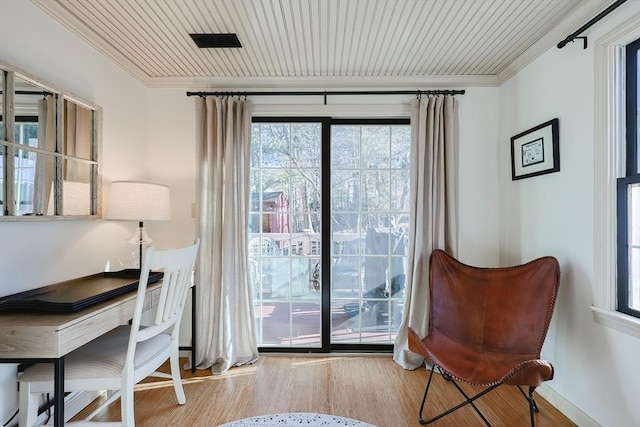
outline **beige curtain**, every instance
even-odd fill
[[[92,111],[65,99],[64,106],[65,110],[64,121],[64,143],[63,152],[68,155],[85,159],[91,159]],[[64,171],[64,180],[88,183],[90,182],[90,169],[87,165],[71,161],[66,161]]]
[[[36,163],[34,175],[33,214],[47,214],[51,196],[51,191],[55,176],[55,166],[53,157],[38,153],[36,159]],[[48,96],[38,101],[38,148],[54,153],[56,149],[56,127],[55,123],[56,117],[56,99],[52,96]]]
[[[200,369],[212,368],[212,373],[221,373],[233,366],[255,362],[258,357],[251,288],[248,276],[247,237],[251,128],[251,102],[213,97],[196,99],[197,189],[197,235],[201,241],[196,267],[197,300],[196,323],[196,366]]]
[[[410,180],[410,240],[407,270],[407,283],[402,322],[395,340],[394,360],[405,369],[414,369],[424,364],[424,359],[408,349],[408,340],[407,329],[409,325],[421,336],[427,335],[428,327],[429,287],[429,256],[434,249],[443,249],[457,257],[458,223],[458,109],[457,100],[451,95],[440,95],[413,100],[411,104],[411,124],[412,130]]]

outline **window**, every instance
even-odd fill
[[[618,220],[617,245],[618,275],[617,310],[636,317],[640,317],[640,155],[640,133],[638,132],[640,121],[639,101],[640,95],[640,74],[638,73],[640,61],[640,38],[626,47],[625,63],[626,67],[625,92],[626,102],[625,108],[626,114],[626,137],[624,147],[624,167],[623,176],[617,181],[617,208]]]
[[[623,164],[629,156],[626,155],[625,111],[626,107],[625,90],[625,65],[626,47],[640,38],[640,15],[636,14],[618,25],[595,42],[595,68],[594,72],[595,94],[595,136],[594,157],[595,161],[594,182],[594,284],[593,306],[591,308],[594,321],[634,337],[640,338],[640,318],[619,310],[617,282],[623,283],[618,278],[618,259],[619,251],[616,238],[619,219],[617,215],[617,186],[620,178],[626,178],[626,169]],[[625,235],[627,240],[631,225],[627,223]],[[631,217],[628,211],[624,214],[627,219]],[[629,259],[621,254],[620,259]]]

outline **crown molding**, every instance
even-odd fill
[[[555,27],[538,40],[521,55],[519,56],[497,75],[498,84],[501,85],[526,67],[544,53],[555,46],[569,34],[574,32],[578,28],[610,4],[610,0],[584,0],[567,18],[563,20]]]
[[[373,88],[403,88],[408,90],[430,88],[495,87],[499,86],[497,76],[489,75],[479,75],[475,76],[438,76],[376,77],[178,77],[150,78],[146,79],[147,86],[153,88],[217,89],[241,88],[246,89],[286,89],[297,88],[302,89],[313,88],[336,89]]]

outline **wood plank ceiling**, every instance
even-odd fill
[[[153,81],[190,78],[300,78],[414,78],[424,76],[496,76],[536,42],[570,16],[586,0],[99,0],[32,0],[36,4],[83,37],[144,82],[153,86]],[[189,33],[237,33],[243,47],[239,49],[198,49],[190,37]],[[602,9],[611,1],[589,0],[592,8]]]

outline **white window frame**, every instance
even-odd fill
[[[640,37],[640,14],[637,14],[595,42],[595,163],[594,250],[594,300],[591,308],[594,321],[640,339],[640,319],[616,311],[617,294],[616,281],[616,180],[622,173],[624,153],[622,149],[625,141],[624,72],[624,47]]]

